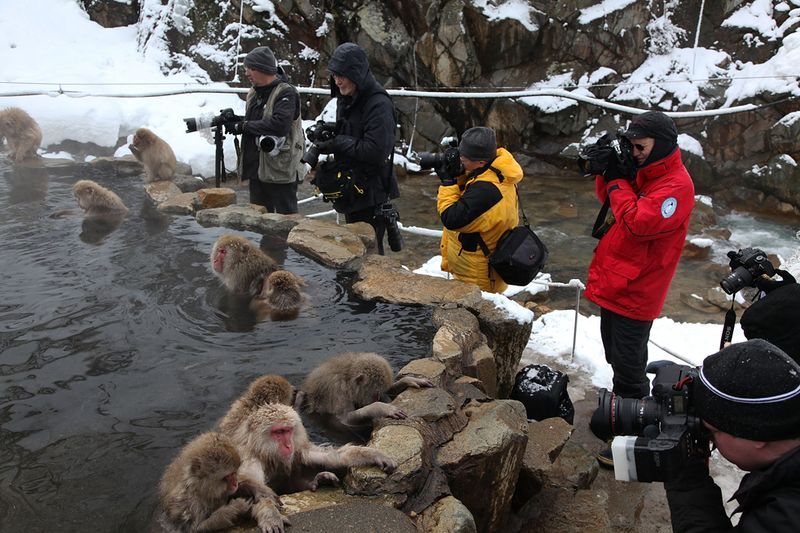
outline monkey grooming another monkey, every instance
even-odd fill
[[[228,411],[219,423],[219,431],[225,434],[232,434],[248,415],[262,405],[275,403],[287,405],[291,405],[294,397],[294,388],[284,377],[274,374],[266,374],[254,380],[243,394],[233,403]]]
[[[358,352],[347,352],[329,358],[318,366],[307,376],[296,397],[295,407],[299,409],[305,407],[309,412],[333,418],[345,426],[371,425],[376,420],[383,417],[398,419],[406,418],[406,414],[399,408],[379,400],[385,395],[394,396],[406,388],[431,387],[435,385],[428,379],[406,376],[397,381],[393,381],[393,373],[387,360],[376,353]]]
[[[277,270],[269,275],[266,280],[266,284],[263,294],[270,318],[274,321],[293,320],[297,317],[307,298],[299,289],[306,285],[304,280],[298,276],[286,270]]]
[[[338,482],[335,471],[344,471],[350,467],[375,465],[388,474],[397,468],[396,462],[377,449],[362,446],[346,445],[338,448],[317,446],[311,443],[299,416],[293,408],[280,404],[266,404],[249,413],[230,436],[244,458],[240,472],[267,484],[279,494],[311,489],[315,490],[322,483]]]
[[[262,297],[266,278],[277,269],[276,263],[263,252],[260,248],[241,236],[227,234],[219,237],[213,246],[210,258],[212,268],[215,274],[231,293],[252,297]]]
[[[127,213],[128,209],[117,194],[91,180],[79,180],[73,185],[72,190],[80,208],[83,209],[87,216],[118,215],[123,215]]]
[[[159,486],[160,500],[163,514],[170,523],[182,531],[214,531],[231,527],[238,517],[249,512],[252,504],[243,498],[230,498],[240,488],[236,473],[241,464],[240,456],[230,439],[219,433],[210,432],[202,434],[187,444],[164,472]]]
[[[129,148],[136,159],[142,163],[145,168],[145,183],[150,183],[155,181],[170,180],[175,176],[177,161],[174,152],[168,143],[147,128],[142,127],[136,131]]]
[[[11,107],[0,110],[0,145],[4,137],[10,149],[9,158],[16,163],[27,159],[39,158],[37,151],[41,144],[42,138],[42,132],[37,122],[26,112],[22,109],[17,107]]]

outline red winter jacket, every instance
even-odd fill
[[[602,307],[629,318],[640,320],[654,320],[660,313],[682,252],[694,203],[694,188],[692,180],[681,160],[680,149],[676,149],[672,154],[639,170],[634,183],[619,178],[607,184],[601,176],[596,177],[596,193],[602,203],[608,196],[615,221],[609,230],[598,243],[589,268],[586,297]]]

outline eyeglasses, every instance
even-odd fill
[[[631,145],[636,149],[643,152],[646,148],[646,146],[642,144],[634,143]]]

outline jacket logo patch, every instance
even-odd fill
[[[677,208],[677,201],[674,197],[670,197],[665,199],[661,206],[661,211],[662,217],[666,219],[671,217],[675,212]]]

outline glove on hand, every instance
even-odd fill
[[[624,179],[629,181],[633,181],[636,175],[635,162],[633,165],[627,161],[621,162],[620,161],[616,154],[611,154],[608,160],[608,165],[606,170],[603,174],[603,177],[606,183],[616,179]]]
[[[224,127],[225,133],[235,135],[240,135],[244,133],[244,129],[245,121],[239,122],[233,122],[225,123]]]
[[[434,170],[439,178],[441,182],[442,186],[449,186],[457,184],[457,176],[452,175],[452,173],[445,166],[441,165],[434,168]]]
[[[330,154],[336,152],[336,145],[335,147],[336,138],[328,140],[314,143],[319,153],[324,154]]]

